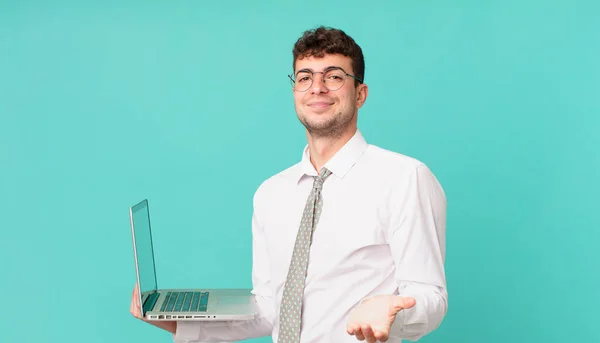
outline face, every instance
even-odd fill
[[[347,76],[341,88],[333,91],[326,88],[323,82],[323,74],[318,73],[313,75],[312,85],[305,91],[293,90],[295,109],[299,119],[312,137],[338,137],[351,130],[355,129],[357,124],[357,112],[367,98],[367,85],[361,84],[356,87],[354,78]],[[353,75],[352,62],[351,58],[341,55],[326,55],[322,58],[308,57],[296,60],[295,72],[306,69],[316,72],[322,72],[331,67],[340,67],[349,74]]]

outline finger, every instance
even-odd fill
[[[397,297],[394,303],[394,308],[398,311],[403,309],[407,309],[413,307],[416,303],[416,299],[412,297],[399,297],[401,296]]]
[[[140,307],[140,303],[139,299],[136,299],[136,303],[135,310],[136,316],[141,319],[142,317]]]
[[[134,300],[135,305],[138,309],[140,306],[140,299],[139,294],[137,290],[137,287],[136,289],[133,300]]]
[[[139,294],[137,285],[137,283],[132,292],[132,299],[130,309],[131,314],[135,317],[142,320],[140,311],[139,309],[140,307]]]
[[[356,329],[356,325],[349,325],[351,324],[347,325],[347,333],[351,335],[354,335]]]
[[[377,340],[378,341],[383,342],[387,342],[388,338],[388,335],[385,333],[381,331],[376,331],[375,330],[374,335]]]
[[[361,325],[362,333],[368,343],[375,343],[376,339],[374,335],[374,333],[370,325],[366,324]]]
[[[355,336],[358,340],[363,341],[365,340],[365,337],[360,326],[359,326],[354,330]]]
[[[139,312],[133,303],[133,301],[130,307],[130,311],[133,316],[137,318],[139,318],[139,316],[138,312]]]
[[[416,303],[416,299],[412,297],[405,297],[403,300],[403,305],[405,309],[413,307]]]
[[[132,315],[135,315],[135,299],[133,296],[132,299],[130,303],[130,311]]]

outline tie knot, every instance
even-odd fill
[[[315,177],[314,178],[314,187],[318,189],[321,189],[326,178],[330,176],[331,175],[331,171],[330,171],[326,168],[322,168],[322,169],[319,175]]]

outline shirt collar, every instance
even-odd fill
[[[368,146],[366,141],[358,129],[353,136],[327,163],[323,166],[329,170],[335,175],[340,178],[343,178],[356,162]],[[298,176],[298,182],[305,176],[317,176],[318,174],[310,161],[310,152],[307,144],[303,151],[301,163],[301,172]]]

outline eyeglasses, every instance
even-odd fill
[[[341,67],[331,67],[322,72],[316,72],[306,69],[298,71],[295,75],[288,75],[294,90],[302,92],[307,91],[312,86],[314,73],[315,74],[321,73],[323,83],[328,90],[333,91],[339,90],[344,85],[345,81],[348,76],[362,83],[362,80],[346,72]]]

